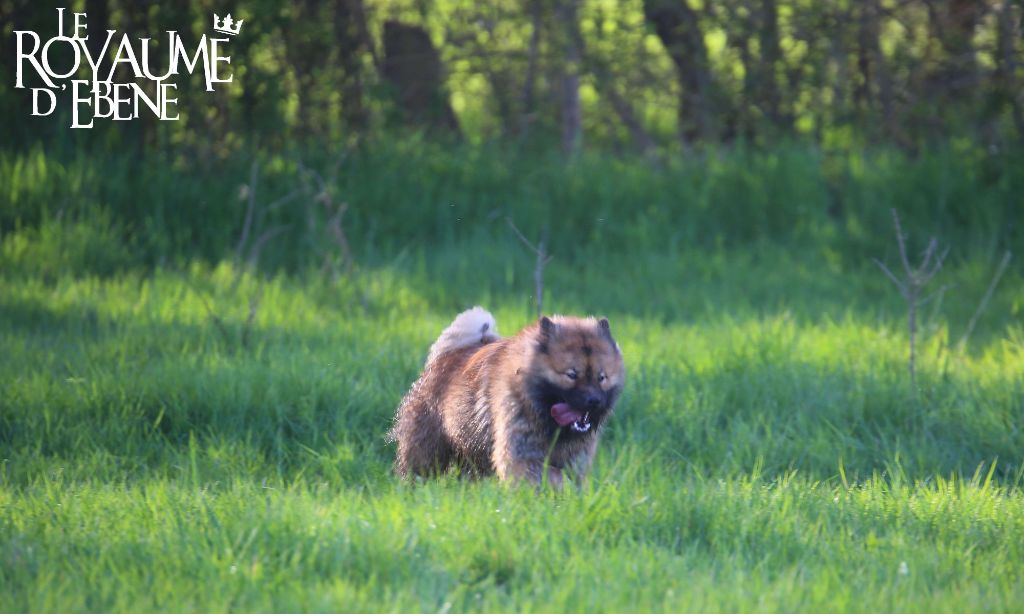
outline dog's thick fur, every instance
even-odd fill
[[[430,475],[456,466],[469,475],[497,475],[502,480],[525,479],[539,484],[546,478],[554,486],[562,485],[563,471],[581,480],[591,465],[605,419],[610,415],[624,384],[624,364],[606,319],[545,316],[512,337],[500,338],[493,315],[478,306],[460,314],[432,345],[424,370],[400,404],[390,436],[398,444],[396,470],[400,476]],[[559,414],[564,422],[579,417],[575,423],[562,426],[554,415]]]

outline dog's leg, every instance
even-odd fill
[[[514,459],[509,462],[496,466],[496,472],[499,478],[504,481],[527,481],[539,487],[543,485],[546,477],[547,484],[557,490],[561,489],[564,481],[562,469],[548,465],[542,461],[534,460]]]
[[[396,430],[396,437],[398,445],[396,464],[396,472],[403,477],[414,475],[433,475],[446,471],[453,459],[453,449],[443,430],[442,420],[436,409],[420,405],[403,407]]]
[[[566,467],[566,473],[575,484],[579,487],[583,487],[592,465],[598,443],[598,437],[594,436],[586,443],[585,447],[571,458]]]

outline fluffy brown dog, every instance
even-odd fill
[[[478,306],[459,315],[432,346],[424,370],[400,404],[390,436],[398,443],[396,472],[403,477],[434,474],[455,466],[472,475],[498,475],[501,480],[526,479],[540,484],[545,476],[556,487],[561,485],[564,471],[580,480],[589,470],[605,418],[609,416],[624,384],[624,363],[606,318],[543,317],[508,339],[499,337],[493,315]]]

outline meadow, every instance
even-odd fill
[[[9,612],[136,611],[1019,611],[1024,600],[1024,273],[1018,252],[968,337],[960,343],[1005,250],[1024,246],[1020,212],[1024,155],[946,146],[913,158],[892,152],[826,155],[808,148],[722,152],[663,163],[587,155],[571,164],[537,155],[412,143],[356,152],[269,157],[208,169],[194,159],[109,157],[35,150],[0,156],[0,603]],[[501,332],[510,334],[533,319],[533,258],[508,228],[509,217],[532,239],[547,233],[546,312],[607,315],[627,361],[627,390],[605,433],[593,477],[582,488],[551,492],[453,477],[403,484],[391,472],[394,449],[384,439],[398,401],[417,374],[431,342],[458,311],[478,303],[495,312]],[[907,374],[906,305],[870,258],[898,265],[890,208],[899,210],[914,255],[934,235],[950,253],[931,290],[946,288],[920,310],[916,385]],[[325,225],[341,202],[353,259],[345,262]],[[249,203],[256,203],[252,237],[275,232],[255,257],[238,239]],[[325,183],[280,200],[310,181],[315,168]]]

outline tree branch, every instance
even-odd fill
[[[966,345],[975,327],[978,320],[987,307],[996,287],[1008,266],[1012,257],[1011,251],[1007,250],[1004,255],[980,303],[969,321],[968,325],[963,335],[958,342],[958,349],[962,351]]]
[[[941,269],[949,251],[948,247],[936,257],[938,242],[934,237],[929,240],[918,267],[912,266],[907,255],[906,242],[898,214],[895,209],[891,209],[896,234],[900,258],[904,271],[904,279],[900,279],[883,263],[877,259],[872,259],[881,270],[897,287],[907,305],[907,320],[909,349],[908,368],[912,384],[916,391],[916,343],[918,308],[947,290],[949,286],[945,286],[921,300],[921,292],[925,287]]]
[[[544,269],[548,263],[552,260],[553,256],[548,255],[546,251],[546,242],[543,236],[536,245],[530,242],[514,223],[509,216],[506,220],[510,227],[520,240],[534,253],[536,257],[534,273],[535,291],[535,300],[537,308],[537,317],[540,318],[543,314]]]

